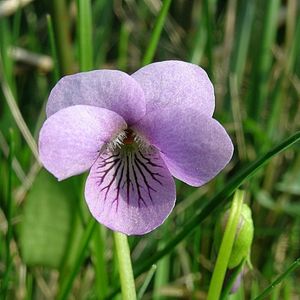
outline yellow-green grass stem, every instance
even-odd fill
[[[207,300],[218,300],[220,297],[225,276],[233,245],[241,213],[244,195],[244,191],[237,190],[234,195],[233,201],[230,212],[224,235],[222,241],[213,273],[210,283]]]

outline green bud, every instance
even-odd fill
[[[238,266],[242,261],[244,259],[248,258],[251,248],[252,241],[253,239],[254,229],[251,211],[248,205],[243,204],[240,218],[236,233],[234,242],[231,254],[228,265],[228,269],[232,269]],[[225,229],[228,220],[230,209],[228,209],[223,215],[219,221],[216,226],[215,237],[215,241],[218,248],[219,248]]]

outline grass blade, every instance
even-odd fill
[[[91,218],[84,232],[82,237],[80,246],[78,250],[76,259],[75,263],[70,271],[67,277],[63,282],[61,289],[59,292],[57,299],[59,300],[63,300],[68,299],[68,296],[71,290],[73,282],[80,269],[85,257],[85,253],[88,247],[89,242],[95,229],[97,224],[98,224],[95,220]]]
[[[266,5],[266,10],[265,14],[264,23],[262,27],[263,32],[262,33],[260,47],[256,61],[253,82],[254,85],[252,99],[256,99],[255,104],[251,106],[252,110],[252,117],[255,119],[259,119],[261,116],[261,112],[263,108],[268,91],[269,72],[271,67],[272,59],[271,48],[275,40],[277,28],[278,16],[280,5],[280,0],[275,0],[273,1],[267,1],[262,4]]]
[[[48,34],[49,35],[50,45],[53,62],[54,80],[55,84],[58,81],[60,76],[59,75],[58,62],[57,51],[57,47],[55,42],[53,25],[51,16],[49,15],[46,16],[47,20]]]
[[[108,278],[106,266],[105,251],[106,233],[106,229],[102,226],[99,223],[99,227],[95,230],[93,237],[92,248],[92,258],[95,270],[95,274],[96,288],[97,299],[101,300],[104,299],[108,291]]]
[[[5,300],[8,294],[9,282],[11,279],[12,262],[11,247],[11,241],[13,237],[12,218],[13,214],[12,213],[13,206],[12,199],[12,186],[13,168],[12,164],[14,155],[14,143],[13,136],[14,138],[12,128],[9,133],[9,146],[8,169],[8,182],[7,189],[6,210],[7,229],[6,236],[6,252],[5,271],[3,275],[3,279],[1,281],[0,296],[1,294]]]
[[[199,12],[199,17],[197,21],[197,29],[195,34],[194,41],[189,58],[189,62],[196,64],[200,64],[202,58],[204,53],[205,47],[205,45],[207,41],[207,33],[205,29],[204,18],[205,17],[203,11],[202,7],[201,5],[201,9]]]
[[[207,32],[207,38],[206,43],[207,41],[206,47],[208,62],[208,66],[207,71],[211,79],[213,79],[213,42],[214,36],[213,32],[214,22],[214,15],[216,2],[213,0],[206,0],[202,2],[204,3],[203,4],[205,19],[205,25]]]
[[[275,287],[279,284],[291,273],[297,268],[300,266],[300,258],[299,258],[293,262],[285,272],[284,272],[274,281],[258,296],[253,300],[258,300],[265,299],[266,296],[273,291]]]
[[[1,87],[7,103],[10,109],[12,115],[23,136],[34,156],[36,160],[40,163],[39,155],[38,152],[37,145],[29,129],[26,124],[18,106],[17,102],[9,85],[4,78],[1,78],[1,72],[0,75]],[[1,59],[0,57],[0,73],[2,69]]]
[[[92,39],[92,17],[91,0],[77,0],[78,14],[78,21],[79,51],[80,71],[90,71],[93,67],[93,51],[92,44],[93,46]]]
[[[142,300],[143,296],[147,289],[157,268],[156,265],[152,265],[151,269],[149,270],[147,275],[142,286],[141,287],[138,293],[137,298],[138,300]]]
[[[230,61],[230,72],[236,74],[237,78],[238,86],[239,87],[242,80],[243,75],[246,63],[247,54],[249,49],[249,45],[252,28],[253,20],[254,20],[255,4],[253,1],[244,1],[240,3],[241,7],[240,9],[241,13],[237,19],[236,30],[236,36],[233,50]]]
[[[52,16],[55,33],[58,57],[59,59],[60,72],[62,75],[71,74],[73,73],[73,51],[70,38],[70,26],[68,14],[66,6],[66,0],[52,0],[52,9],[53,13]]]
[[[152,34],[148,47],[142,61],[142,65],[146,65],[152,62],[153,58],[155,54],[160,36],[163,28],[168,11],[172,0],[163,0],[163,4],[157,19]]]
[[[130,32],[128,27],[126,23],[125,22],[121,24],[119,41],[118,50],[118,68],[121,70],[126,70],[127,66],[127,61],[128,49]]]

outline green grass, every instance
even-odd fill
[[[2,15],[0,2],[0,252],[0,299],[121,299],[119,272],[113,234],[92,219],[85,204],[83,193],[85,176],[79,176],[60,183],[40,168],[36,145],[38,133],[45,116],[45,104],[51,88],[63,75],[100,68],[119,69],[131,73],[148,63],[169,59],[178,59],[199,64],[207,71],[215,86],[216,102],[215,116],[228,131],[235,145],[235,153],[230,165],[213,180],[198,190],[177,181],[177,206],[166,222],[154,232],[141,237],[129,237],[129,243],[138,299],[206,299],[218,254],[215,248],[214,227],[220,213],[230,206],[232,194],[240,187],[245,191],[245,201],[251,207],[255,230],[251,253],[252,268],[244,264],[243,283],[237,293],[227,299],[292,299],[300,295],[299,247],[300,219],[300,100],[300,23],[299,4],[296,0],[282,1],[228,0],[160,1],[60,0],[50,1],[44,0],[33,2],[17,9],[9,15]],[[16,58],[10,49],[18,47],[35,54],[48,56],[53,66],[44,69],[38,60],[31,62],[26,57]]]

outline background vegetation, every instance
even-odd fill
[[[300,128],[300,3],[296,0],[239,0],[193,0],[189,1],[131,0],[68,0],[36,1],[24,0],[10,9],[9,4],[19,1],[0,1],[0,8],[0,223],[0,299],[118,299],[119,277],[111,231],[95,223],[88,212],[83,195],[85,175],[57,183],[54,177],[41,168],[36,147],[37,136],[45,115],[45,104],[50,90],[62,75],[85,70],[105,68],[120,69],[130,73],[147,63],[169,59],[179,59],[201,65],[208,73],[215,86],[216,102],[215,116],[226,128],[235,144],[234,158],[227,168],[211,182],[197,190],[177,181],[177,205],[168,220],[157,230],[142,237],[129,237],[137,288],[142,299],[206,299],[208,289],[217,253],[214,243],[214,228],[220,212],[230,204],[230,196],[241,183],[246,193],[246,201],[252,209],[255,232],[251,254],[252,269],[244,266],[243,281],[237,293],[230,299],[254,299],[294,262],[297,267],[300,247],[300,160],[299,143],[290,148],[291,144],[299,140],[299,134],[292,136]],[[300,299],[300,272],[294,268],[269,294],[270,299]],[[280,144],[288,136],[293,137]]]

